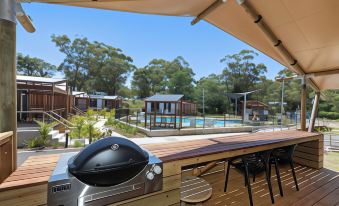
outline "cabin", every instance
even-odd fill
[[[191,102],[184,101],[183,99],[184,95],[180,94],[156,94],[152,96],[145,99],[145,127],[149,126],[150,127],[163,127],[182,128],[182,115],[196,115],[196,104]]]
[[[256,100],[247,100],[246,103],[246,116],[248,117],[244,118],[249,120],[256,121],[266,121],[268,120],[269,110],[269,106],[266,104],[260,101]],[[243,116],[243,101],[241,101],[241,113]]]
[[[88,94],[84,92],[81,92],[73,91],[74,100],[75,104],[76,107],[83,111],[85,111],[89,108],[95,110],[107,109],[108,110],[114,109],[118,109],[122,107],[122,102],[123,98],[119,96],[110,96],[103,92],[96,92],[93,94]]]
[[[43,77],[25,76],[18,75],[16,79],[17,89],[17,117],[18,121],[30,121],[35,116],[44,112],[51,111],[56,113],[64,117],[67,117],[68,113],[72,111],[73,99],[69,92],[69,87],[66,79],[52,78]]]

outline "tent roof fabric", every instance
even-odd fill
[[[158,94],[154,95],[145,99],[145,101],[154,102],[176,102],[180,101],[183,97],[185,95],[177,94]]]
[[[339,78],[339,29],[338,25],[339,21],[339,1],[335,0],[278,0],[267,2],[267,0],[238,0],[239,2],[244,1],[248,3],[260,14],[267,25],[301,67],[303,73],[310,74],[323,71],[338,70],[335,74],[315,76],[311,77],[312,80],[320,90],[339,88],[339,81],[335,80]],[[205,20],[224,31],[245,42],[269,56],[292,70],[291,64],[274,45],[267,37],[265,33],[261,30],[242,6],[235,0],[227,0],[204,17]],[[197,16],[212,4],[216,0],[128,0],[124,1],[120,0],[100,0],[96,1],[88,0],[33,0],[31,1],[95,8],[142,13],[177,16],[189,16],[193,17]]]

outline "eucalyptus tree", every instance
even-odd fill
[[[243,92],[255,89],[255,85],[261,81],[267,71],[267,67],[261,63],[258,64],[254,62],[255,57],[259,55],[255,52],[250,50],[243,50],[236,54],[227,55],[219,61],[226,65],[222,73],[226,87],[228,92]]]
[[[20,74],[30,76],[49,77],[53,76],[53,74],[57,71],[57,67],[39,58],[34,57],[30,57],[29,55],[24,56],[23,54],[19,53],[17,55],[17,73]]]
[[[97,91],[106,92],[111,95],[116,95],[117,91],[124,85],[130,72],[134,70],[135,66],[132,64],[133,62],[132,58],[124,54],[121,49],[96,41],[91,42],[86,38],[76,38],[72,41],[67,35],[58,36],[52,35],[52,41],[54,42],[61,52],[65,54],[65,58],[59,67],[59,70],[63,71],[69,82],[70,85],[73,89],[82,90],[89,92]]]

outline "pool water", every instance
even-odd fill
[[[232,119],[222,120],[224,119],[218,119],[206,118],[205,121],[205,127],[222,127],[232,125],[240,125],[242,124],[242,120]],[[185,127],[203,127],[204,123],[204,119],[200,118],[190,117],[183,117],[182,120],[182,126]],[[174,118],[168,117],[156,117],[156,122],[158,123],[162,122],[163,123],[174,123]],[[176,119],[176,123],[178,124],[180,123],[180,119],[178,116]],[[150,118],[148,116],[148,123],[150,122]],[[152,121],[153,123],[153,119],[152,117]]]

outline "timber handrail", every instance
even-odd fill
[[[13,131],[7,131],[9,132],[0,133],[0,142],[3,140],[7,139],[9,137],[13,136]]]
[[[72,107],[75,111],[80,113],[81,114],[85,114],[85,112],[78,108],[79,107],[73,106]]]
[[[70,124],[72,128],[74,125],[74,124],[69,121],[58,114],[53,111],[47,111],[47,113],[51,113],[53,115],[57,116],[59,119],[59,121],[62,121],[68,124],[69,126]]]
[[[48,116],[55,121],[69,129],[72,129],[76,127],[70,126],[59,120],[52,115],[46,112],[41,110],[40,111],[36,110],[38,111],[17,111],[17,113],[39,113],[44,114]]]

